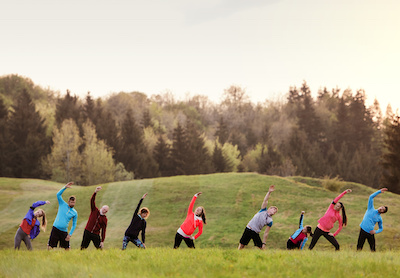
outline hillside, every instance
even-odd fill
[[[146,247],[172,247],[176,230],[185,218],[187,207],[193,194],[199,191],[203,192],[196,204],[204,206],[208,215],[203,235],[195,242],[198,248],[216,247],[221,248],[236,248],[245,225],[258,210],[270,184],[276,184],[276,191],[272,194],[269,205],[275,205],[280,209],[274,217],[274,224],[267,242],[268,248],[285,249],[287,239],[297,228],[299,215],[302,210],[306,211],[304,224],[311,224],[314,230],[318,219],[324,214],[332,199],[339,194],[322,188],[320,180],[300,177],[285,178],[248,173],[227,173],[221,174],[190,176],[182,176],[105,184],[97,197],[97,207],[107,203],[111,208],[107,215],[109,220],[105,248],[120,248],[124,232],[129,224],[134,210],[141,196],[148,191],[148,195],[143,204],[152,211],[148,221],[146,236]],[[37,200],[49,200],[52,204],[44,206],[49,222],[48,230],[33,241],[33,249],[45,249],[50,231],[57,212],[56,194],[63,184],[40,180],[0,178],[0,249],[12,248],[15,233],[23,217],[33,202]],[[368,196],[376,190],[359,184],[344,183],[339,192],[347,188],[353,189],[353,193],[346,195],[342,200],[345,205],[348,217],[348,224],[337,237],[342,249],[355,249],[359,231],[359,225],[366,209]],[[398,208],[400,196],[390,193],[384,193],[375,198],[375,207],[386,204],[389,208],[389,212],[383,216],[384,232],[377,235],[377,250],[400,249],[400,225],[398,221],[400,214]],[[90,198],[96,186],[84,187],[74,186],[64,193],[64,199],[71,195],[77,196],[78,226],[72,238],[72,248],[79,248],[90,210]],[[322,237],[316,249],[331,248]],[[133,248],[132,243],[127,248]],[[183,243],[182,248],[186,248]]]

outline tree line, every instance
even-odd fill
[[[311,91],[305,80],[300,87],[291,86],[283,100],[253,104],[243,88],[234,85],[225,90],[220,103],[215,104],[205,96],[198,95],[177,101],[170,92],[149,97],[139,92],[125,92],[115,93],[105,98],[94,99],[89,92],[83,100],[68,91],[63,95],[35,85],[30,79],[14,75],[0,77],[0,176],[24,178],[42,178],[58,181],[73,180],[82,185],[90,185],[115,181],[166,176],[248,171],[271,175],[288,176],[332,177],[365,184],[374,187],[384,186],[400,194],[400,137],[399,116],[394,113],[389,105],[384,116],[376,99],[371,107],[366,107],[366,93],[362,90],[319,89],[316,99],[312,97]]]

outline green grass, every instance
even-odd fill
[[[390,251],[374,253],[366,252],[356,252],[352,250],[343,250],[339,252],[329,251],[290,251],[273,249],[264,251],[247,249],[240,251],[233,249],[209,248],[191,250],[187,249],[153,248],[142,250],[132,248],[125,251],[117,249],[110,249],[102,251],[78,250],[72,250],[68,252],[60,250],[47,251],[43,250],[31,252],[25,251],[17,252],[9,249],[0,251],[0,277],[142,277],[308,277],[398,277],[398,270],[400,266],[399,253],[395,251]]]
[[[276,184],[276,190],[271,196],[269,205],[275,205],[280,209],[274,217],[274,222],[267,243],[270,250],[285,249],[287,239],[296,230],[301,210],[306,211],[304,224],[308,224],[315,228],[317,221],[325,212],[330,203],[339,193],[324,189],[321,185],[321,180],[301,177],[285,178],[248,173],[225,173],[219,174],[175,177],[129,181],[104,184],[97,197],[97,207],[107,203],[111,208],[107,215],[109,220],[105,249],[120,249],[123,235],[131,220],[133,212],[141,196],[148,191],[148,195],[142,204],[151,210],[146,232],[146,245],[149,250],[153,248],[168,248],[172,247],[176,231],[186,216],[187,207],[194,193],[202,190],[203,194],[198,198],[196,205],[204,206],[207,214],[207,225],[205,225],[203,235],[196,240],[196,249],[216,248],[225,250],[236,249],[238,242],[247,223],[259,209],[270,184]],[[15,233],[23,217],[33,202],[39,200],[50,200],[52,204],[43,206],[48,216],[49,222],[48,231],[39,235],[33,242],[33,249],[38,250],[45,249],[51,228],[58,209],[56,194],[63,184],[40,180],[0,178],[0,250],[12,248]],[[353,193],[347,194],[342,200],[345,205],[348,216],[348,224],[337,237],[342,249],[354,250],[357,242],[359,227],[367,205],[368,196],[376,190],[359,184],[344,182],[342,190],[352,187]],[[375,207],[388,204],[389,212],[383,216],[384,231],[376,236],[378,251],[400,250],[399,196],[391,193],[384,193],[375,198]],[[79,248],[90,211],[90,198],[96,186],[84,187],[74,186],[70,189],[67,189],[63,196],[65,200],[71,195],[75,195],[77,199],[76,208],[79,214],[77,228],[71,240],[72,249]],[[331,250],[334,248],[322,237],[314,250]],[[135,249],[130,242],[128,249]],[[247,249],[255,249],[250,245]],[[187,249],[183,244],[181,249]],[[89,249],[93,249],[92,244]]]

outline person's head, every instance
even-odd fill
[[[143,219],[147,219],[149,217],[150,213],[149,209],[147,207],[143,207],[142,209],[141,207],[139,214]]]
[[[70,196],[68,201],[68,205],[72,208],[75,206],[76,202],[76,197],[74,196]]]
[[[35,213],[34,211],[34,216],[35,218],[39,218],[42,217],[42,223],[41,227],[44,232],[46,229],[47,224],[47,220],[45,212],[43,209],[38,209]]]
[[[378,208],[378,212],[382,214],[382,213],[386,213],[388,211],[388,207],[386,206],[382,206]]]
[[[334,209],[337,211],[342,210],[342,214],[343,226],[346,226],[347,224],[347,218],[344,205],[342,202],[339,202],[334,205]]]
[[[276,206],[272,206],[268,208],[267,213],[271,216],[272,216],[278,212],[278,208]]]
[[[202,218],[204,224],[206,224],[206,218],[205,211],[204,207],[200,206],[196,208],[195,211],[195,215]]]
[[[100,209],[100,213],[101,215],[105,215],[109,210],[109,206],[105,205],[101,207],[103,208]]]
[[[305,225],[307,226],[304,226],[302,232],[305,234],[310,234],[311,238],[313,236],[312,229],[313,228],[309,225]]]

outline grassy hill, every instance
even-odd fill
[[[342,249],[355,250],[359,231],[359,225],[366,209],[368,197],[375,190],[359,184],[342,182],[339,192],[334,192],[324,189],[321,180],[299,177],[285,178],[248,173],[226,173],[219,174],[162,178],[104,184],[97,197],[97,207],[105,204],[109,205],[107,237],[105,244],[105,249],[120,248],[125,230],[129,224],[134,210],[141,196],[148,191],[148,195],[142,204],[151,210],[146,233],[146,244],[148,248],[157,247],[172,247],[176,230],[185,218],[187,207],[194,193],[202,190],[203,194],[198,199],[195,206],[200,205],[204,206],[207,214],[207,224],[202,235],[196,242],[196,248],[216,247],[221,248],[235,248],[247,223],[259,209],[269,185],[276,184],[276,190],[271,196],[269,205],[275,205],[280,209],[274,217],[274,224],[267,242],[268,249],[285,249],[287,239],[297,228],[299,216],[302,210],[306,211],[304,224],[311,224],[314,230],[318,220],[325,212],[333,198],[347,188],[354,189],[352,193],[346,195],[342,200],[345,205],[348,217],[348,224],[337,237]],[[42,180],[0,178],[0,249],[13,248],[14,235],[22,219],[33,202],[39,200],[48,200],[52,203],[43,207],[48,215],[49,226],[46,233],[42,232],[33,242],[33,249],[45,249],[51,228],[57,212],[56,192],[64,185]],[[376,236],[377,242],[377,250],[400,249],[400,224],[398,220],[400,216],[399,207],[400,196],[390,193],[384,193],[375,198],[375,208],[386,204],[389,208],[389,212],[383,216],[384,231]],[[71,195],[77,196],[78,226],[71,240],[72,248],[79,248],[84,230],[90,211],[90,198],[96,186],[84,187],[74,186],[63,194],[64,199]],[[315,250],[333,249],[322,237]],[[128,249],[134,246],[130,243]],[[187,248],[183,242],[182,248]]]

